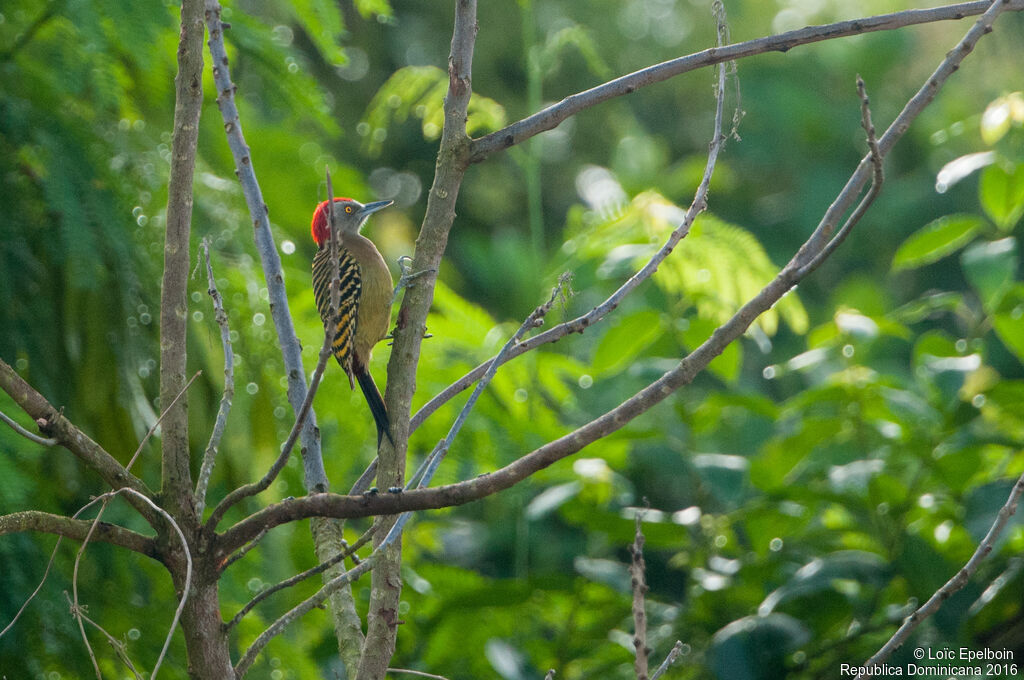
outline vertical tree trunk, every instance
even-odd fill
[[[200,115],[203,96],[202,83],[204,26],[202,0],[183,0],[178,57],[179,70],[176,79],[176,101],[174,117],[160,316],[160,399],[162,407],[172,403],[186,383],[187,280],[190,256],[189,241],[193,199],[193,181]],[[187,400],[184,394],[164,416],[162,423],[162,487],[163,503],[188,537],[193,535],[196,522],[189,465],[188,418]]]
[[[222,629],[222,624],[217,587],[217,574],[211,570],[196,570],[189,598],[182,614],[181,625],[184,632],[188,659],[188,673],[191,680],[234,680],[236,676],[232,667],[226,633]]]

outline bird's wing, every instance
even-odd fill
[[[361,270],[358,263],[349,251],[339,246],[339,264],[340,291],[338,308],[333,321],[329,320],[331,301],[330,286],[333,270],[331,265],[329,248],[324,247],[318,251],[313,261],[312,272],[314,296],[317,308],[326,328],[333,328],[332,350],[337,360],[349,376],[350,382],[354,388],[352,369],[353,349],[361,290]]]

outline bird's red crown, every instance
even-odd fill
[[[327,222],[327,207],[328,201],[323,201],[317,207],[314,212],[311,224],[311,234],[314,241],[319,247],[326,243],[329,237],[330,233]],[[353,199],[345,197],[335,197],[333,200],[335,204],[344,203],[353,201]]]

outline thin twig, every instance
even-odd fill
[[[131,488],[123,487],[98,496],[84,506],[76,515],[97,503],[104,502],[118,495],[125,493],[136,497],[151,506],[153,510],[160,514],[178,535],[186,561],[186,573],[181,597],[163,646],[150,676],[150,680],[155,680],[160,667],[166,654],[190,592],[193,567],[192,559],[189,547],[182,531],[171,515],[140,493]],[[76,593],[74,603],[75,611],[81,611],[81,607],[78,603]]]
[[[677,641],[665,659],[651,676],[650,680],[657,680],[674,664],[681,654],[684,648],[682,641]]]
[[[873,169],[871,184],[867,193],[837,233],[810,261],[797,270],[797,274],[801,279],[812,272],[834,252],[845,240],[852,229],[863,217],[882,190],[884,179],[884,165],[871,115],[870,104],[863,79],[857,75],[857,89],[861,102],[862,126],[865,130],[871,164]]]
[[[469,162],[480,162],[495,153],[520,143],[542,132],[552,129],[579,112],[611,99],[631,93],[640,88],[701,68],[775,51],[786,52],[793,47],[836,38],[947,20],[957,20],[985,12],[991,4],[991,0],[979,0],[928,9],[916,9],[809,27],[721,47],[712,48],[657,64],[620,77],[587,90],[573,94],[546,108],[493,133],[471,141]],[[1024,11],[1024,0],[1004,0],[1005,10]]]
[[[315,594],[297,605],[276,620],[257,637],[234,668],[236,675],[240,678],[246,673],[267,643],[279,634],[289,625],[300,618],[313,609],[319,607],[335,590],[353,582],[372,568],[380,558],[381,550],[380,547],[358,565],[328,582]]]
[[[82,542],[77,552],[73,568],[72,588],[75,608],[80,606],[78,595],[78,575],[80,563],[83,555],[94,532],[98,526],[109,502],[113,497],[112,496],[104,500],[88,532]],[[126,466],[126,470],[130,470],[148,441],[153,435],[163,419],[183,396],[189,387],[202,372],[198,370],[167,406],[149,429],[141,441],[132,457]]]
[[[1024,474],[1015,483],[1006,501],[999,511],[995,520],[971,557],[963,567],[928,599],[925,603],[906,619],[896,632],[864,665],[865,669],[881,664],[897,649],[903,644],[914,630],[926,619],[936,612],[947,599],[965,586],[980,564],[992,551],[996,541],[1017,509],[1018,503],[1024,490]],[[862,680],[872,673],[860,673],[856,680]]]
[[[227,631],[239,623],[245,615],[261,602],[270,596],[282,590],[295,585],[332,567],[353,555],[372,538],[374,531],[373,526],[359,537],[356,542],[328,560],[314,567],[270,587],[260,592],[249,602],[229,621],[223,624],[222,629]]]
[[[645,606],[645,598],[648,588],[646,581],[646,566],[643,554],[643,547],[645,540],[642,528],[642,523],[644,512],[640,510],[635,517],[636,525],[634,541],[629,548],[631,559],[630,568],[632,597],[632,611],[634,622],[634,629],[635,673],[638,680],[648,680],[648,658],[651,650],[647,646],[647,626]]]
[[[96,656],[88,640],[84,627],[84,623],[88,623],[98,630],[106,639],[118,657],[132,673],[137,680],[145,680],[135,667],[127,653],[125,643],[115,638],[104,628],[85,614],[86,608],[74,603],[65,590],[64,595],[68,603],[70,613],[75,618],[98,680],[103,680]]]
[[[410,669],[393,668],[389,667],[386,672],[390,674],[402,674],[418,676],[419,677],[428,678],[432,680],[449,680],[443,676],[416,670]]]
[[[52,551],[43,575],[34,591],[28,596],[12,619],[0,632],[0,639],[12,628],[43,587],[53,566],[58,550],[64,538],[83,538],[92,528],[93,522],[80,521],[76,518],[90,505],[78,510],[72,517],[68,517],[35,511],[26,511],[0,517],[0,534],[6,533],[10,526],[18,530],[30,529],[55,533],[58,538]],[[147,556],[157,558],[155,540],[116,525],[103,524],[100,540],[129,549]]]
[[[257,546],[260,541],[267,535],[267,530],[263,530],[259,534],[222,562],[218,567],[219,571],[222,572],[237,561],[241,559],[253,549]]]
[[[81,634],[93,663],[98,679],[102,680],[102,676],[85,632],[81,615],[82,607],[79,600],[78,589],[78,577],[80,564],[85,550],[105,511],[107,506],[114,496],[109,494],[104,494],[105,498],[102,503],[92,524],[77,552],[73,568],[72,588],[73,596],[73,612],[75,612]],[[201,372],[197,372],[182,388],[149,429],[141,441],[132,457],[126,466],[126,470],[130,470],[141,453],[145,445],[155,432],[166,415],[172,410]],[[170,521],[178,532],[187,555],[188,549],[183,535],[169,515],[147,499],[149,503]],[[176,616],[164,648],[165,652],[177,622]],[[110,637],[98,624],[92,623],[106,635]],[[187,588],[182,599],[182,607],[187,596]],[[152,676],[155,677],[159,664],[159,660]],[[191,560],[189,556],[189,574],[191,571]],[[124,654],[125,660],[128,655]],[[162,653],[160,659],[164,658]]]
[[[328,362],[332,354],[331,348],[333,337],[333,332],[329,324],[325,324],[324,339],[319,353],[319,357],[309,386],[288,436],[281,447],[279,455],[265,475],[257,482],[240,487],[228,494],[215,508],[206,524],[208,530],[214,530],[225,513],[234,505],[246,498],[258,494],[270,486],[283,469],[297,440],[304,429],[308,418],[312,416],[312,403],[320,384]],[[334,264],[331,299],[332,309],[336,311],[340,294],[338,257],[332,257]],[[332,225],[331,248],[336,253],[337,246],[332,215],[332,203],[328,202],[328,223]],[[330,190],[330,174],[327,170],[328,187]]]
[[[496,373],[499,366],[503,363],[502,359],[515,346],[528,331],[543,325],[543,320],[556,301],[563,293],[571,278],[570,274],[564,273],[552,290],[548,300],[533,311],[500,350],[497,357],[485,373],[450,428],[446,437],[438,443],[425,460],[421,468],[410,480],[405,489],[420,488],[428,486],[441,462],[450,448],[455,438],[463,426],[480,396]]]
[[[49,447],[57,444],[58,440],[54,438],[45,438],[30,432],[0,410],[0,419],[9,425],[17,433],[35,443],[40,445]]]
[[[234,357],[227,314],[223,304],[223,299],[217,287],[211,264],[209,248],[210,242],[207,236],[200,243],[205,259],[209,295],[212,301],[215,312],[215,320],[219,327],[224,358],[224,387],[215,422],[205,452],[195,492],[197,515],[201,520],[205,508],[207,491],[221,440],[225,430],[227,421],[232,405],[234,393]]]

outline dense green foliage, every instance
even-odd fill
[[[1024,210],[1024,99],[1019,95],[1024,17],[1005,15],[888,161],[886,192],[837,254],[712,364],[706,375],[628,427],[507,492],[458,510],[424,513],[407,530],[403,621],[395,663],[453,678],[537,678],[553,667],[561,679],[632,677],[628,553],[637,509],[645,505],[651,645],[656,662],[681,638],[687,652],[668,678],[835,677],[840,662],[860,663],[888,638],[910,602],[924,600],[967,560],[1024,467],[1024,297],[1018,241]],[[177,37],[177,7],[111,0],[7,0],[0,9],[0,356],[123,462],[159,413],[156,328]],[[467,478],[504,464],[620,403],[694,347],[773,275],[810,231],[865,151],[853,76],[864,75],[878,126],[885,126],[967,26],[953,22],[834,41],[746,60],[738,66],[743,120],[712,182],[710,209],[659,272],[603,324],[504,366],[477,407],[434,483]],[[565,270],[574,272],[574,294],[553,310],[547,323],[577,315],[606,297],[663,242],[700,179],[713,109],[711,73],[703,70],[605,104],[468,171],[424,347],[414,408],[495,352]],[[261,3],[238,0],[224,10],[242,120],[286,269],[290,302],[310,370],[323,333],[310,294],[308,221],[328,164],[338,193],[362,199],[395,198],[396,207],[375,216],[368,230],[390,261],[412,251],[433,169],[451,17],[450,3],[395,1]],[[713,44],[709,1],[524,0],[481,4],[469,127],[479,135],[602,80]],[[265,290],[208,75],[200,138],[193,245],[208,236],[236,350],[236,400],[210,490],[214,499],[267,469],[291,423]],[[897,661],[906,663],[914,646],[1010,649],[1024,663],[1024,530],[1015,523],[973,581],[918,632]],[[80,575],[83,601],[142,668],[152,668],[169,620],[174,591],[159,564],[106,546],[90,544]],[[75,550],[64,544],[39,598],[0,644],[0,677],[86,678],[89,661],[65,602]],[[3,427],[0,431],[0,514],[29,508],[71,514],[103,487],[64,450],[42,450]],[[373,427],[361,399],[333,365],[315,403],[333,489],[344,491],[372,457]],[[313,565],[310,531],[298,525],[276,530],[223,578],[222,600],[227,618],[263,587]],[[189,367],[204,372],[189,394],[191,434],[198,462],[220,397],[223,359],[204,278],[192,282]],[[904,2],[836,3],[745,0],[727,3],[735,41],[816,23],[905,8]],[[327,615],[316,611],[271,644],[250,678],[332,677],[336,647]],[[5,625],[41,578],[54,540],[46,535],[0,537],[0,626]],[[316,583],[309,582],[258,607],[237,629],[238,651]],[[464,396],[439,411],[414,435],[410,451],[417,462],[446,431]],[[279,481],[244,510],[303,491],[295,457]],[[150,443],[135,471],[156,487],[159,446]],[[98,637],[92,638],[108,678],[127,673]],[[180,634],[162,678],[185,678]],[[115,504],[105,518],[142,529],[127,509]],[[389,352],[380,346],[373,367],[380,377]],[[361,606],[368,600],[368,580],[354,588]],[[4,394],[0,411],[18,413]]]

